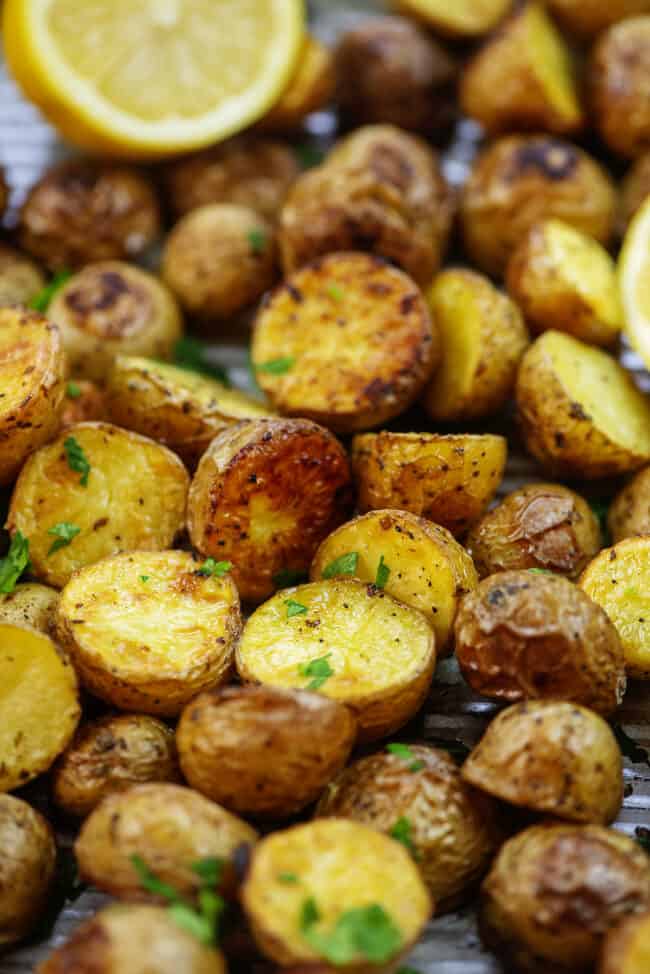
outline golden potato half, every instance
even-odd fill
[[[63,645],[68,649],[84,685],[96,695],[121,709],[172,716],[179,713],[184,705],[201,690],[222,684],[230,674],[235,643],[242,628],[238,592],[228,573],[220,577],[199,565],[189,553],[180,551],[136,552],[115,555],[78,571],[62,591],[57,614],[57,633]]]
[[[14,625],[30,627],[46,634],[51,634],[54,625],[56,610],[59,598],[59,592],[55,589],[36,583],[22,583],[15,586],[12,592],[0,595],[0,622]]]
[[[476,587],[478,580],[471,558],[445,528],[405,511],[385,509],[369,512],[339,527],[323,541],[315,555],[310,572],[311,581],[348,575],[371,584],[377,584],[396,600],[421,611],[434,629],[438,654],[448,648],[458,604],[463,595]]]
[[[346,820],[322,819],[267,836],[255,848],[242,894],[244,908],[258,946],[267,957],[284,967],[293,964],[318,965],[319,974],[330,974],[341,969],[359,974],[379,974],[394,969],[397,961],[416,941],[433,910],[431,899],[408,852],[398,843],[365,825]],[[352,939],[344,960],[334,961],[327,945],[328,937],[345,918],[358,911],[371,911],[370,916],[380,928],[381,941],[370,932],[364,946]]]
[[[14,304],[29,305],[30,301],[45,287],[46,280],[44,275],[35,262],[10,246],[0,242],[0,305],[10,305]]]
[[[37,924],[45,907],[55,871],[57,852],[52,830],[46,819],[27,803],[13,796],[2,794],[0,798],[0,947],[19,941]]]
[[[596,127],[608,147],[621,156],[633,159],[650,150],[650,5],[646,7],[646,16],[630,17],[613,25],[599,37],[591,54],[589,70],[589,81],[591,108]]]
[[[332,54],[330,50],[312,35],[308,34],[305,39],[302,51],[297,66],[288,86],[280,98],[257,124],[257,130],[272,133],[292,132],[300,127],[306,116],[325,107],[331,100],[334,94],[336,79]]]
[[[625,538],[641,535],[650,535],[650,465],[638,472],[621,490],[614,499],[609,509],[607,523],[613,542],[617,543]]]
[[[50,638],[43,633],[2,622],[0,630],[0,792],[12,791],[49,768],[57,756],[66,748],[76,729],[81,713],[78,696],[78,681],[73,667]]]
[[[640,914],[631,916],[609,931],[605,939],[598,969],[598,974],[645,974],[650,968],[650,910]]]
[[[471,524],[478,519],[495,495],[503,477],[507,455],[507,442],[503,437],[491,435],[448,435],[424,433],[398,433],[383,431],[354,436],[352,447],[352,467],[358,493],[358,506],[361,511],[386,508],[406,510],[440,524],[457,536],[463,535]]]
[[[393,5],[404,14],[416,17],[435,31],[455,37],[469,37],[481,35],[493,29],[510,8],[510,0],[457,0],[452,4],[447,0],[392,0]]]
[[[335,579],[285,589],[258,608],[249,619],[237,648],[237,667],[243,681],[274,686],[316,690],[351,707],[358,717],[360,738],[369,740],[387,736],[408,721],[423,703],[431,682],[436,658],[434,633],[424,615],[413,608],[400,604],[381,590],[351,579]]]
[[[106,423],[84,423],[69,428],[55,440],[32,455],[23,468],[12,495],[7,527],[12,536],[18,531],[29,539],[32,568],[37,577],[56,587],[64,586],[74,571],[122,550],[161,550],[169,547],[183,527],[189,478],[181,460],[169,450],[146,438]]]
[[[650,460],[650,403],[636,387],[631,377],[615,359],[600,349],[584,344],[571,336],[557,331],[548,331],[539,337],[525,353],[519,369],[516,390],[517,411],[526,447],[549,473],[586,479],[617,475],[636,470]]]

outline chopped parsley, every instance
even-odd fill
[[[407,769],[413,773],[422,769],[425,765],[424,761],[416,758],[410,746],[399,742],[395,742],[387,744],[385,749],[403,760],[411,762]]]
[[[292,586],[302,581],[306,578],[305,572],[286,568],[274,575],[272,579],[274,585],[280,589]]]
[[[277,875],[277,880],[281,883],[289,885],[294,885],[299,883],[299,877],[294,873],[288,872],[284,872]]]
[[[381,556],[376,575],[375,586],[380,589],[383,589],[388,581],[390,575],[391,569],[385,562],[383,554]]]
[[[66,390],[66,394],[68,398],[73,399],[77,399],[81,397],[82,393],[81,387],[76,383],[72,381],[67,383]]]
[[[175,344],[173,361],[175,365],[192,371],[212,377],[227,387],[232,387],[226,368],[220,364],[212,361],[208,347],[198,339],[188,336],[184,336]]]
[[[340,303],[344,298],[344,292],[342,288],[338,285],[332,282],[327,288],[327,292],[330,297],[335,301]]]
[[[309,897],[303,904],[300,915],[300,929],[307,943],[322,956],[334,965],[341,966],[363,959],[375,964],[387,963],[403,947],[403,939],[400,931],[383,907],[376,903],[342,912],[329,932],[316,929],[321,917],[315,900]]]
[[[642,747],[626,733],[621,725],[617,724],[611,724],[612,728],[622,754],[632,762],[637,764],[644,763],[650,766],[650,758],[647,750]]]
[[[306,678],[311,678],[311,682],[307,685],[306,689],[313,691],[317,690],[335,673],[328,661],[332,653],[329,653],[322,657],[312,660],[308,663],[299,665],[299,671],[300,675]]]
[[[263,229],[257,227],[250,230],[247,235],[252,254],[257,256],[263,253],[265,249],[267,240],[267,235]]]
[[[51,281],[31,300],[29,304],[30,308],[41,313],[45,313],[48,309],[51,302],[56,294],[67,282],[72,276],[72,272],[64,269],[55,274]]]
[[[530,573],[537,574],[551,575],[556,574],[550,570],[542,568],[537,567],[533,567],[526,570]]]
[[[289,371],[295,363],[295,358],[288,356],[270,360],[264,363],[255,364],[255,371],[267,373],[274,375],[282,375]]]
[[[13,591],[18,580],[22,574],[29,566],[29,540],[17,530],[12,539],[7,555],[0,560],[0,592],[7,594]]]
[[[302,169],[309,169],[319,165],[324,161],[326,154],[325,149],[312,143],[306,142],[293,146],[293,152],[298,162]]]
[[[326,566],[321,574],[324,579],[328,579],[340,575],[353,575],[357,569],[358,557],[358,552],[347,552],[335,559]]]
[[[388,834],[397,841],[404,845],[411,854],[414,859],[419,859],[419,855],[415,846],[412,835],[412,822],[406,816],[401,816],[393,825]]]
[[[650,854],[650,829],[640,826],[635,828],[635,840],[646,852]]]
[[[611,500],[603,498],[596,498],[589,501],[589,505],[592,511],[598,520],[602,536],[603,545],[606,547],[611,544],[611,537],[608,525],[608,514]]]
[[[226,575],[233,567],[231,562],[227,561],[217,561],[209,556],[195,574],[207,577],[213,577],[220,578]]]
[[[220,922],[225,910],[225,902],[216,889],[221,879],[222,861],[215,858],[207,858],[194,864],[191,869],[202,879],[202,885],[198,892],[196,906],[181,896],[175,887],[163,881],[152,872],[140,856],[132,855],[131,861],[137,873],[143,889],[167,901],[170,916],[181,927],[193,935],[203,944],[212,945],[218,943]]]
[[[146,575],[142,575],[140,577],[140,581],[143,583],[147,583],[150,578],[150,576]]]
[[[292,599],[284,600],[284,604],[287,608],[287,620],[297,615],[302,615],[308,613],[308,607]]]
[[[58,538],[52,544],[48,552],[48,556],[69,545],[75,537],[79,534],[81,529],[77,526],[69,522],[59,522],[47,531],[48,534]]]
[[[90,464],[82,448],[78,442],[73,436],[68,436],[63,445],[66,458],[70,469],[81,474],[79,484],[85,487],[88,483],[89,474],[91,470]]]

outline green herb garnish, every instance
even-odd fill
[[[41,313],[45,313],[48,310],[49,306],[55,295],[67,282],[72,276],[72,272],[64,269],[56,273],[52,279],[29,303],[30,308]]]
[[[197,906],[182,897],[173,886],[159,879],[139,856],[133,854],[131,861],[138,874],[141,886],[145,890],[167,901],[170,916],[181,927],[196,937],[202,944],[213,945],[218,942],[220,922],[225,909],[225,902],[214,887],[221,881],[222,864],[219,859],[207,858],[194,864],[191,869],[202,879],[202,885],[197,894]]]
[[[635,828],[635,840],[646,852],[650,854],[650,829],[640,826]]]
[[[141,582],[144,583],[148,582],[150,576],[146,575],[140,575],[139,577]]]
[[[297,570],[287,569],[283,569],[273,576],[272,580],[276,588],[283,589],[297,584],[305,580],[306,576],[305,572]]]
[[[231,562],[227,561],[217,561],[209,556],[196,572],[197,575],[220,578],[227,574],[233,567]]]
[[[297,615],[302,615],[308,613],[308,607],[292,599],[284,600],[284,604],[287,608],[287,618],[289,619]]]
[[[289,885],[294,885],[299,883],[299,877],[294,873],[288,872],[284,872],[277,875],[277,880],[281,883]]]
[[[356,572],[359,555],[358,552],[348,552],[335,559],[323,569],[322,576],[325,580],[340,575],[352,575]]]
[[[47,531],[48,534],[56,537],[48,552],[48,556],[69,545],[75,537],[79,534],[81,529],[77,526],[69,522],[59,522]]]
[[[345,965],[361,958],[376,964],[386,963],[403,947],[403,939],[400,931],[381,905],[373,904],[341,913],[332,929],[328,932],[316,929],[321,915],[313,898],[308,898],[303,904],[300,915],[300,929],[307,943],[323,957],[335,965]]]
[[[68,398],[73,399],[77,399],[81,397],[82,391],[80,387],[77,383],[71,381],[67,383],[66,390],[66,394]]]
[[[528,573],[538,574],[551,575],[556,574],[550,570],[538,567],[534,567],[527,569]]]
[[[260,228],[257,227],[250,230],[247,235],[252,254],[257,256],[263,253],[266,247],[267,237],[266,233]]]
[[[82,448],[78,442],[73,436],[68,436],[64,442],[64,450],[68,464],[70,469],[81,474],[79,484],[85,487],[88,483],[89,474],[91,470],[90,464]]]
[[[282,375],[289,371],[295,363],[295,358],[288,356],[267,361],[267,362],[254,365],[256,372],[262,372],[274,375]]]
[[[344,298],[344,292],[342,288],[338,285],[334,283],[330,283],[327,288],[327,293],[333,300],[337,302],[341,302]]]
[[[611,501],[608,499],[598,498],[589,500],[589,505],[592,511],[598,520],[601,532],[603,544],[606,547],[611,544],[611,537],[608,525],[608,514]]]
[[[404,845],[411,854],[414,859],[419,859],[419,855],[416,849],[412,836],[412,823],[407,817],[401,816],[393,825],[388,834],[397,841]]]
[[[398,742],[394,742],[386,745],[386,750],[405,761],[409,761],[408,770],[412,772],[416,772],[420,770],[425,766],[425,762],[420,759],[416,759],[414,754],[409,745]]]
[[[325,149],[311,143],[304,143],[293,146],[293,151],[295,156],[302,169],[309,169],[319,165],[324,161],[326,154]]]
[[[196,338],[185,336],[175,344],[173,362],[178,366],[202,374],[207,375],[217,380],[227,387],[232,387],[226,368],[220,364],[211,361],[208,347]]]
[[[7,594],[13,591],[18,580],[22,574],[29,566],[29,540],[17,530],[12,539],[7,555],[0,560],[0,592]]]
[[[622,754],[632,762],[637,764],[644,763],[650,766],[650,758],[647,750],[642,747],[626,733],[621,725],[617,724],[611,724],[612,728]]]
[[[329,652],[327,655],[313,660],[305,664],[300,664],[298,669],[301,676],[312,679],[305,689],[314,691],[319,689],[334,673],[328,662],[331,655]]]
[[[388,581],[390,575],[391,569],[385,562],[383,554],[381,556],[376,575],[375,586],[380,589],[383,589]]]

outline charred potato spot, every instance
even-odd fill
[[[608,527],[614,544],[626,538],[641,535],[650,535],[650,467],[646,467],[633,477],[631,481],[616,495],[608,513]]]
[[[325,107],[330,101],[334,93],[336,82],[335,68],[332,53],[312,35],[307,35],[297,67],[287,88],[281,97],[257,125],[258,130],[266,132],[289,132],[298,128],[308,115]]]
[[[9,305],[16,304],[27,305],[39,292],[45,285],[45,277],[35,262],[11,247],[0,242],[0,305]],[[2,211],[1,199],[2,190],[0,184],[0,215]]]
[[[457,0],[452,5],[446,0],[392,0],[393,5],[406,14],[418,18],[427,26],[436,31],[455,37],[471,37],[483,34],[494,28],[510,7],[510,0],[482,0],[478,3],[474,0]]]
[[[650,16],[628,18],[609,28],[599,39],[592,53],[589,73],[591,106],[597,128],[609,148],[623,156],[633,158],[650,149]]]
[[[46,634],[52,633],[59,596],[58,590],[34,583],[25,583],[17,585],[11,593],[0,595],[0,621],[11,625],[28,626]]]
[[[105,421],[108,417],[108,410],[104,390],[97,384],[89,380],[80,379],[68,382],[61,420],[62,427],[64,428],[84,422]]]
[[[638,915],[630,916],[609,931],[605,938],[600,958],[599,974],[644,974],[650,963],[650,912],[645,912]]]
[[[54,876],[56,860],[56,847],[51,828],[45,819],[27,803],[15,797],[3,794],[0,798],[0,947],[11,944],[22,939],[35,927],[45,906]]]
[[[618,21],[650,11],[650,0],[548,0],[548,5],[552,13],[566,30],[582,39],[588,40]]]

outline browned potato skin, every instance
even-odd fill
[[[0,305],[17,304],[27,305],[45,285],[46,281],[45,277],[37,265],[30,258],[11,247],[0,242]],[[0,198],[0,214],[2,210]],[[0,186],[0,197],[2,192]]]
[[[617,233],[619,237],[623,237],[632,219],[644,201],[650,194],[650,150],[637,158],[624,177],[620,189],[620,199],[618,212]]]
[[[466,544],[481,578],[497,573],[510,570],[540,568],[575,580],[587,564],[598,552],[603,544],[598,520],[585,500],[567,487],[549,482],[527,485],[509,494],[496,508],[485,514],[469,533]]]
[[[650,466],[643,469],[633,477],[631,481],[616,495],[608,513],[608,526],[614,544],[624,539],[640,535],[650,535]]]
[[[624,157],[635,158],[650,148],[650,16],[640,16],[622,21],[608,29],[598,40],[591,56],[589,71],[589,87],[592,112],[599,132],[610,149]]]
[[[327,785],[346,763],[356,738],[356,721],[351,711],[339,702],[318,694],[301,691],[287,691],[261,686],[233,687],[202,693],[186,706],[177,729],[177,743],[182,771],[191,787],[236,813],[255,818],[281,819],[289,817],[317,799]]]
[[[463,901],[485,871],[502,837],[497,824],[497,805],[489,798],[461,780],[459,768],[446,752],[423,746],[411,746],[412,757],[406,760],[392,753],[380,752],[355,762],[331,782],[316,810],[317,816],[353,819],[387,834],[401,817],[409,819],[416,860],[436,905],[436,914],[447,912]],[[415,761],[424,766],[415,772],[409,766]]]
[[[0,623],[6,623],[33,628],[48,635],[53,634],[55,626],[55,617],[60,593],[55,589],[36,583],[18,583],[10,594],[0,594]]]
[[[37,923],[46,904],[49,890],[54,876],[57,854],[53,833],[46,819],[22,799],[3,793],[0,797],[0,949],[23,938]]]
[[[572,143],[546,135],[512,135],[495,140],[479,157],[461,196],[461,219],[465,248],[478,267],[491,275],[502,276],[512,251],[533,224],[548,217],[560,219],[606,244],[612,235],[616,206],[616,194],[610,178],[596,161]]]
[[[59,759],[52,772],[52,790],[55,803],[71,816],[85,817],[108,794],[123,791],[135,784],[151,782],[180,781],[173,731],[162,722],[152,717],[136,714],[105,717],[87,724],[80,728],[70,746]]]
[[[500,712],[489,725],[485,734],[461,767],[464,780],[496,797],[515,805],[571,821],[608,825],[617,817],[623,797],[622,757],[616,740],[608,724],[596,713],[574,703],[554,700],[531,700],[511,706]]]
[[[605,938],[598,968],[598,974],[646,974],[650,960],[650,911],[629,917],[608,932]]]
[[[149,183],[135,169],[81,160],[70,160],[51,168],[32,189],[21,209],[18,235],[22,247],[53,270],[79,267],[95,261],[134,258],[146,249],[159,235],[161,227],[158,201]]]
[[[602,0],[547,0],[549,9],[567,31],[583,39],[588,40],[616,22],[638,14],[650,12],[650,0]]]
[[[604,934],[623,918],[646,910],[650,901],[650,869],[646,853],[629,837],[619,832],[597,826],[581,826],[547,823],[528,828],[504,844],[483,884],[479,926],[484,943],[499,954],[509,970],[539,974],[584,974],[593,970]]]
[[[79,388],[81,395],[72,398],[68,391],[64,400],[61,424],[63,428],[69,427],[78,423],[96,421],[100,422],[108,419],[108,410],[104,391],[92,380],[74,380],[74,384]]]

